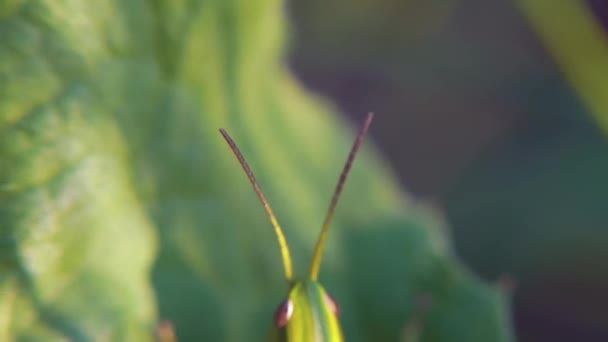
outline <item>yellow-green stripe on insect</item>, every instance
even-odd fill
[[[317,280],[320,268],[322,256],[331,220],[348,174],[352,166],[356,154],[371,123],[373,114],[369,113],[357,136],[349,154],[329,206],[314,252],[308,276],[303,278],[294,279],[290,252],[283,232],[273,212],[254,175],[237,146],[225,130],[220,129],[221,133],[234,153],[248,177],[255,191],[263,205],[277,236],[282,256],[285,274],[290,287],[287,298],[280,304],[275,313],[274,320],[275,327],[274,338],[279,341],[300,342],[325,342],[342,341],[343,337],[339,321],[339,308],[337,303],[331,298],[323,287]]]

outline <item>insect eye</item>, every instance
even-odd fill
[[[329,294],[325,293],[325,299],[331,311],[337,316],[339,316],[340,312],[340,308],[338,302],[332,297]]]
[[[274,317],[274,322],[277,327],[281,328],[286,326],[293,313],[293,302],[289,299],[287,299],[278,306],[275,312]]]

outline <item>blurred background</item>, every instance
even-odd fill
[[[289,0],[287,10],[291,20],[291,43],[288,63],[307,88],[332,99],[343,111],[359,122],[368,110],[378,114],[371,135],[397,170],[403,186],[413,194],[442,208],[451,224],[455,252],[485,280],[511,279],[514,287],[514,321],[520,341],[608,341],[608,266],[608,149],[607,138],[608,98],[608,3],[603,0],[588,1],[412,0]]]

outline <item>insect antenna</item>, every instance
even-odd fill
[[[261,202],[272,225],[275,231],[280,248],[286,278],[288,282],[292,280],[293,272],[291,256],[285,236],[281,227],[269,203],[261,189],[253,173],[239,149],[236,144],[230,136],[225,130],[220,128],[219,130],[222,135],[232,150],[234,154],[240,163]]]
[[[369,127],[373,118],[373,113],[368,113],[368,114],[352,146],[336,187],[327,212],[314,252],[310,268],[310,278],[313,280],[317,280],[320,268],[323,252],[330,226],[331,221],[333,217],[337,203],[345,183],[347,177],[351,168],[358,150]]]

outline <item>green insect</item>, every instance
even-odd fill
[[[300,342],[306,342],[321,341],[326,342],[343,341],[343,336],[339,321],[339,307],[337,303],[317,280],[319,272],[324,248],[333,215],[341,192],[358,150],[371,123],[373,114],[369,113],[353,144],[334,193],[317,242],[311,264],[309,274],[303,278],[293,278],[292,262],[287,242],[275,215],[249,166],[233,140],[223,128],[220,132],[234,153],[248,177],[268,216],[277,236],[281,252],[285,275],[290,287],[288,295],[275,311],[274,320],[274,339],[279,341]]]

